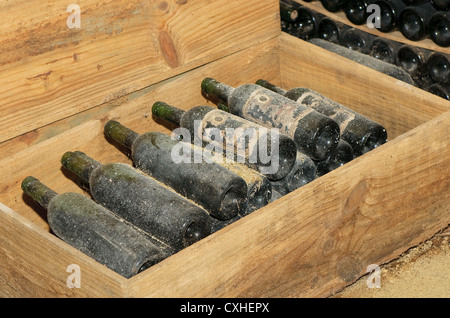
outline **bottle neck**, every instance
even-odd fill
[[[159,101],[154,103],[152,107],[152,113],[156,116],[178,126],[180,126],[181,120],[186,111],[183,110],[175,107],[164,102]]]
[[[118,122],[113,120],[107,122],[104,128],[104,132],[105,136],[119,143],[124,146],[128,149],[131,149],[134,142],[139,136],[139,134],[124,126]]]
[[[71,171],[77,175],[81,180],[85,186],[88,186],[90,178],[94,170],[102,166],[102,164],[89,157],[81,152],[77,151],[75,152],[68,152],[64,154],[61,160],[62,165],[67,169]]]
[[[260,79],[255,83],[265,88],[275,92],[281,95],[285,95],[287,92],[287,91],[279,87],[278,87],[271,83],[265,80],[261,79]]]
[[[229,102],[229,98],[232,93],[234,90],[234,88],[227,85],[223,83],[217,81],[211,78],[206,78],[202,81],[201,85],[201,89],[208,99],[213,100],[220,100],[224,101],[228,103]]]
[[[33,199],[37,203],[47,210],[50,203],[58,194],[52,190],[35,178],[30,176],[24,179],[21,186],[23,191]]]

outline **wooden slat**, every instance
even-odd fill
[[[81,11],[81,29],[69,29],[66,22],[71,13],[67,13],[68,2],[60,0],[50,2],[20,0],[0,2],[0,43],[0,93],[2,100],[0,107],[0,142],[7,140],[106,102],[115,99],[233,52],[266,40],[279,34],[279,21],[278,2],[269,0],[259,1],[220,0],[158,1],[123,0],[78,1]]]

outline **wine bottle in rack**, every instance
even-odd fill
[[[308,41],[311,43],[321,47],[339,55],[376,70],[385,74],[393,77],[406,83],[413,85],[415,84],[411,76],[403,69],[395,65],[378,60],[367,54],[364,54],[325,40],[317,38],[315,38]]]
[[[402,43],[395,41],[382,37],[375,37],[371,43],[369,56],[370,55],[373,57],[386,62],[392,64],[396,65],[396,61],[397,53],[398,49],[401,47]]]
[[[342,10],[345,1],[343,0],[321,0],[321,3],[326,10],[332,12],[337,12]]]
[[[398,22],[400,13],[406,6],[402,1],[396,0],[379,0],[374,3],[380,7],[380,27],[376,29],[384,33],[389,32],[396,29],[398,25]]]
[[[442,11],[450,11],[450,0],[430,0],[430,2],[437,10]]]
[[[340,167],[353,160],[354,158],[354,153],[353,149],[350,144],[345,141],[341,139],[337,148],[336,152],[331,156],[325,160],[320,162],[316,162],[317,170],[317,174],[319,177]]]
[[[397,65],[409,73],[415,80],[421,77],[423,77],[426,72],[426,62],[431,51],[411,45],[405,44],[398,49],[396,61]]]
[[[433,42],[440,46],[445,47],[450,46],[450,12],[436,12],[431,18],[429,24],[429,35]]]
[[[303,6],[302,6],[297,9],[298,14],[298,18],[295,24],[296,24],[298,31],[297,35],[300,39],[307,40],[316,36],[317,34],[318,26],[323,15],[315,11]]]
[[[409,6],[418,6],[425,3],[429,2],[429,0],[402,0],[403,3]]]
[[[430,54],[427,60],[426,64],[428,72],[433,82],[441,84],[446,84],[450,83],[450,55],[445,54],[440,52],[435,51]]]
[[[442,85],[438,83],[435,83],[430,86],[429,86],[427,90],[431,93],[450,101],[450,84]]]
[[[298,17],[298,11],[293,6],[282,1],[280,1],[280,16],[281,20],[285,21],[289,23],[293,23],[297,21]]]
[[[411,6],[404,8],[400,14],[399,19],[399,29],[403,36],[408,39],[412,41],[418,41],[423,39],[429,36],[429,23],[432,16],[437,10],[428,2],[418,6]]]
[[[345,14],[345,15],[349,21],[357,25],[361,25],[366,23],[369,15],[368,8],[369,5],[374,3],[376,0],[349,0],[345,2],[343,9]]]
[[[320,22],[318,28],[317,37],[337,44],[341,44],[342,38],[342,34],[346,32],[351,27],[346,24],[335,20],[329,17],[324,17]]]
[[[343,46],[352,50],[367,54],[370,52],[371,43],[375,36],[361,30],[354,28],[350,28],[343,34],[341,44]]]

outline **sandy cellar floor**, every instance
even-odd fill
[[[450,228],[446,229],[431,239],[407,251],[397,259],[381,267],[381,288],[368,288],[367,283],[369,276],[364,276],[355,283],[332,297],[335,298],[450,298]]]

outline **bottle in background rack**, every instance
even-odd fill
[[[321,3],[326,10],[332,12],[337,12],[342,10],[345,0],[321,0]]]
[[[285,21],[289,23],[293,23],[297,21],[298,17],[298,11],[293,6],[282,1],[280,1],[280,16],[281,20]]]
[[[427,60],[426,64],[428,73],[433,81],[440,84],[446,84],[450,83],[450,56],[440,52],[435,51],[430,54]]]
[[[308,88],[294,88],[288,91],[278,87],[264,80],[258,80],[257,84],[272,90],[288,98],[312,108],[317,111],[331,118],[340,125],[341,133],[341,138],[350,144],[354,152],[354,156],[359,156],[387,142],[388,136],[385,128],[378,123],[340,104]]]
[[[337,44],[341,44],[343,32],[344,34],[350,27],[344,23],[334,20],[328,17],[324,17],[320,22],[318,28],[317,37]]]
[[[450,11],[450,0],[430,0],[430,2],[437,10],[442,11]]]
[[[431,17],[437,10],[428,2],[424,4],[419,6],[411,6],[404,8],[400,14],[399,19],[399,29],[403,36],[408,39],[412,41],[418,41],[428,37],[429,33],[429,24]]]
[[[396,65],[396,61],[397,53],[398,49],[400,48],[402,44],[398,42],[382,37],[375,37],[371,43],[369,55],[375,58],[386,62],[391,64]]]
[[[58,194],[33,177],[26,177],[21,185],[24,192],[47,211],[48,222],[53,233],[65,242],[128,279],[168,257],[169,255],[157,246],[157,242],[130,224],[125,222],[110,211],[103,207],[84,195],[76,193],[70,193]]]
[[[280,134],[284,134],[293,139],[297,146],[298,150],[317,160],[322,160],[328,157],[330,153],[336,149],[340,136],[339,126],[335,121],[309,107],[305,106],[261,86],[256,84],[247,84],[234,88],[211,78],[207,78],[202,81],[201,89],[205,97],[211,100],[218,100],[225,101],[231,113],[237,116],[242,117],[269,128],[275,128],[280,130]]]
[[[85,185],[89,185],[89,190],[95,201],[114,213],[118,215],[143,231],[169,246],[176,252],[198,241],[211,233],[211,225],[210,216],[206,211],[128,164],[114,163],[103,165],[81,152],[66,152],[61,160],[63,166],[83,180]]]
[[[300,39],[307,40],[313,38],[317,36],[317,32],[320,21],[323,17],[323,15],[315,11],[303,6],[302,6],[297,9],[298,13],[297,25],[298,29],[298,36]]]
[[[425,3],[429,2],[429,0],[401,0],[403,3],[409,6],[418,6]]]
[[[431,51],[410,45],[406,44],[401,46],[398,50],[397,55],[397,65],[409,73],[415,81],[417,81],[424,77],[427,73],[426,68],[426,62]]]
[[[433,42],[442,47],[450,47],[450,12],[436,12],[431,18],[429,24],[429,35]]]
[[[430,86],[429,86],[427,90],[431,93],[450,101],[450,84],[446,84],[442,85],[437,83],[435,83]]]
[[[392,31],[396,29],[398,25],[399,17],[400,13],[406,6],[402,1],[396,0],[379,0],[374,3],[380,7],[380,28],[376,29],[382,32],[388,32]]]
[[[237,215],[245,208],[247,197],[247,191],[245,181],[239,176],[220,165],[213,163],[209,163],[203,160],[203,152],[190,148],[191,144],[187,141],[184,145],[189,146],[189,153],[178,154],[184,149],[179,150],[180,141],[174,140],[168,135],[158,132],[148,132],[140,135],[116,121],[110,120],[104,127],[105,136],[131,150],[131,157],[135,166],[140,170],[162,183],[170,187],[183,196],[195,202],[215,217],[221,219],[230,219]],[[174,153],[181,158],[174,158]],[[196,162],[195,158],[200,158]]]
[[[345,47],[352,50],[366,54],[370,54],[371,43],[375,36],[361,30],[354,28],[350,28],[343,34],[341,44]]]
[[[357,25],[361,25],[365,24],[370,13],[367,9],[370,4],[374,3],[375,0],[349,0],[345,1],[343,9],[346,16],[349,21]]]

